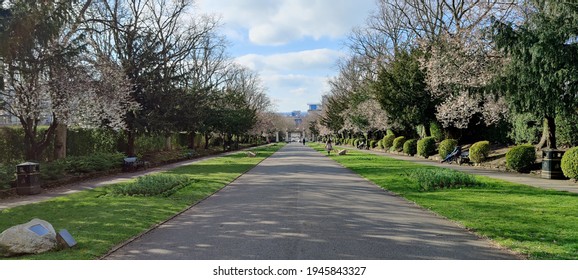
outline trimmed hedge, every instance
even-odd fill
[[[444,158],[452,152],[458,144],[458,140],[454,139],[446,139],[441,142],[438,148],[439,152],[439,156],[440,155],[442,159]]]
[[[561,160],[561,167],[563,172],[566,177],[573,179],[578,179],[578,147],[574,147],[565,152]]]
[[[408,155],[410,156],[414,156],[417,152],[417,144],[418,140],[416,139],[410,139],[406,141],[403,146],[403,152]]]
[[[486,159],[489,155],[490,151],[490,142],[488,141],[480,141],[475,143],[470,147],[469,154],[469,158],[472,162],[476,163],[480,163],[486,160]]]
[[[383,147],[385,150],[389,150],[393,145],[393,143],[396,137],[394,134],[388,134],[383,138],[382,143]]]
[[[403,150],[403,146],[406,141],[406,137],[402,136],[401,136],[394,139],[393,144],[391,148],[393,151],[400,152]]]
[[[422,139],[417,142],[417,154],[420,156],[427,158],[432,155],[436,154],[436,142],[434,137],[427,137]]]
[[[507,168],[514,170],[518,172],[529,172],[531,167],[535,163],[536,159],[536,155],[535,148],[531,145],[521,145],[511,148],[506,154],[506,164]]]

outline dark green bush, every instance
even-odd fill
[[[440,142],[444,140],[444,134],[442,129],[439,124],[435,122],[431,122],[430,125],[430,136],[434,138],[436,142]]]
[[[567,177],[575,180],[578,179],[578,147],[574,147],[565,152],[565,153],[562,158],[561,163],[561,167],[564,174]]]
[[[506,154],[506,164],[507,168],[514,170],[518,172],[529,172],[531,167],[535,163],[536,159],[536,155],[535,148],[531,145],[525,144],[527,145],[521,145],[511,148]]]
[[[121,167],[124,156],[122,153],[101,153],[87,156],[66,157],[66,172],[71,174],[86,173],[108,170]]]
[[[523,114],[514,114],[512,117],[512,129],[510,133],[510,138],[512,138],[516,144],[529,144],[536,143],[539,141],[542,131],[543,125],[543,121],[529,113]]]
[[[556,125],[556,139],[558,147],[571,147],[578,146],[578,114],[558,114],[555,121]]]
[[[394,139],[393,144],[391,150],[398,152],[400,152],[403,150],[403,146],[406,141],[406,138],[403,136],[401,136]]]
[[[488,141],[480,141],[475,143],[470,147],[469,152],[469,158],[472,162],[476,163],[480,163],[486,160],[486,159],[489,155],[490,151],[490,142]]]
[[[441,142],[438,148],[439,152],[439,156],[440,155],[442,159],[444,158],[452,152],[458,144],[458,141],[455,139],[446,139]]]
[[[15,181],[15,165],[9,164],[4,164],[0,163],[0,190],[5,189],[11,188],[10,184],[14,179]]]
[[[408,155],[413,156],[417,153],[417,139],[410,139],[405,142],[403,146],[403,152]]]
[[[393,143],[396,137],[394,134],[387,134],[382,140],[383,149],[388,150],[393,146]]]
[[[473,176],[462,172],[449,169],[417,169],[409,175],[416,180],[419,186],[419,189],[423,191],[430,191],[438,189],[454,188],[459,187],[474,187],[483,185]]]
[[[65,177],[67,167],[68,165],[67,161],[63,159],[64,160],[58,160],[51,162],[41,164],[40,167],[41,178],[44,180],[54,180]]]
[[[422,139],[417,142],[417,154],[420,156],[427,158],[430,156],[435,154],[436,152],[435,138],[433,137],[427,137]]]
[[[137,196],[169,196],[183,187],[188,183],[195,180],[186,175],[165,174],[161,173],[159,174],[146,175],[137,178],[135,182],[115,188],[111,191],[114,195]]]

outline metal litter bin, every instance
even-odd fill
[[[543,159],[542,164],[542,168],[541,177],[548,179],[564,179],[565,177],[563,174],[561,167],[561,160],[565,152],[558,150],[543,150],[542,153]]]
[[[41,193],[40,174],[40,164],[31,162],[26,162],[16,166],[17,170],[17,177],[16,188],[17,194],[22,195],[32,195]]]

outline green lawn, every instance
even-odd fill
[[[578,259],[578,195],[569,193],[535,188],[480,176],[475,177],[482,186],[424,191],[420,190],[418,182],[410,175],[417,170],[430,169],[438,169],[437,167],[420,165],[415,163],[350,150],[346,156],[336,156],[332,154],[331,158],[380,186],[441,215],[458,222],[479,235],[487,237],[532,259]],[[310,145],[323,153],[323,146],[316,144]]]
[[[165,173],[191,176],[191,181],[168,197],[157,196],[147,197],[118,196],[112,194],[113,187],[118,189],[119,185],[113,185],[66,196],[40,203],[12,208],[0,212],[0,232],[14,225],[27,222],[33,218],[39,218],[50,222],[56,230],[66,229],[71,233],[78,243],[73,249],[30,256],[23,256],[16,259],[97,259],[106,253],[115,246],[167,219],[220,189],[279,149],[283,145],[276,145],[255,149],[257,156],[252,158],[247,156],[244,152],[238,154],[216,158],[172,170]]]

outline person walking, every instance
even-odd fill
[[[332,146],[332,142],[330,138],[329,138],[326,143],[325,148],[327,151],[327,152],[329,156],[332,149],[333,149]]]
[[[306,141],[305,137],[303,137],[302,142],[304,146],[306,142]]]

